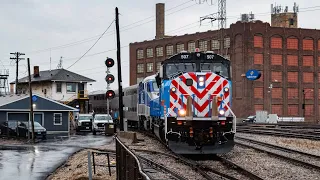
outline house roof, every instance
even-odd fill
[[[40,71],[38,77],[34,77],[32,73],[31,78],[31,82],[52,81],[56,81],[71,82],[95,82],[95,80],[91,79],[86,77],[67,70],[65,69],[55,69],[53,70]],[[18,80],[18,83],[28,83],[28,76],[27,76]],[[15,81],[14,81],[9,84],[15,84]]]
[[[30,108],[30,103],[29,94],[23,94],[17,95],[13,95],[1,96],[0,99],[0,110],[4,111],[5,110],[24,111],[28,111]],[[61,103],[51,99],[41,96],[37,94],[33,94],[36,98],[37,100],[33,103],[36,104],[36,108],[34,108],[34,111],[79,111],[79,110],[70,106]]]

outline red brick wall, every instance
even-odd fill
[[[271,57],[271,64],[274,65],[282,65],[282,55],[276,54],[272,54]]]
[[[272,98],[281,99],[282,99],[282,88],[272,88]]]
[[[314,81],[314,77],[312,72],[303,72],[303,82],[308,83],[313,83]]]
[[[255,35],[254,38],[254,47],[257,48],[263,48],[263,37],[258,35]]]
[[[272,112],[273,114],[277,114],[278,116],[282,116],[283,112],[283,109],[282,105],[274,105],[273,103],[272,108]]]
[[[303,50],[313,50],[313,40],[311,39],[303,39]]]
[[[263,64],[263,54],[259,53],[260,54],[255,53],[257,54],[254,54],[254,64],[264,65]]]
[[[293,37],[291,37],[287,39],[287,49],[292,49],[297,50],[298,48],[298,39]]]
[[[288,99],[298,99],[298,88],[289,88],[287,89],[288,93]]]
[[[254,88],[254,98],[263,98],[263,88],[257,87],[258,88]]]
[[[305,93],[305,99],[314,99],[314,94],[313,89],[310,88],[306,88],[304,89]]]
[[[272,82],[276,82],[275,80],[277,80],[277,82],[281,82],[282,82],[282,72],[280,72],[272,71],[271,74],[271,80]]]
[[[288,115],[291,116],[298,116],[299,108],[299,106],[297,105],[288,105]]]
[[[259,111],[264,110],[263,105],[256,105],[258,104],[254,105],[254,107],[255,111]]]
[[[313,56],[303,56],[303,66],[313,66],[314,62],[313,64]]]
[[[298,56],[296,55],[287,55],[287,65],[290,66],[298,66]]]
[[[272,37],[271,40],[271,48],[283,49],[282,48],[282,38],[278,37]]]
[[[298,72],[288,72],[287,74],[288,76],[287,81],[290,82],[298,82]]]
[[[305,105],[305,115],[308,116],[313,116],[314,114],[314,106],[312,105]]]

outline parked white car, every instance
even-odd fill
[[[96,132],[105,132],[105,123],[109,123],[107,124],[113,123],[113,121],[112,117],[108,114],[95,114],[93,121],[92,127],[93,135],[96,135]]]

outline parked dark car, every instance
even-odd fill
[[[21,121],[18,127],[19,131],[18,133],[19,135],[23,135],[24,137],[28,137],[28,133],[31,138],[32,136],[32,126],[31,122],[23,121],[22,123]],[[38,122],[34,122],[34,134],[35,138],[47,139],[46,138],[46,129],[39,124]]]
[[[17,136],[17,131],[18,123],[20,122],[16,121],[8,121],[10,122],[5,121],[5,122],[0,123],[0,135],[3,136]],[[9,127],[8,125],[9,122]]]
[[[243,122],[249,122],[253,123],[256,122],[256,116],[250,116],[245,119],[243,119]]]

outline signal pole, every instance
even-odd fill
[[[24,53],[16,52],[14,53],[9,53],[16,56],[14,57],[10,57],[10,59],[14,59],[16,63],[16,76],[15,89],[17,95],[18,93],[18,88],[17,90],[18,82],[18,65],[20,60],[24,60],[26,58],[20,58],[21,55],[25,55]]]
[[[120,41],[119,23],[119,14],[117,6],[115,10],[116,20],[116,26],[117,44],[117,57],[118,75],[118,81],[119,103],[119,108],[120,126],[120,131],[122,131],[124,130],[123,123],[123,98],[122,85],[121,68],[121,57],[120,48],[121,50]]]
[[[33,110],[33,102],[32,95],[31,80],[30,66],[30,62],[29,58],[27,58],[28,68],[28,76],[29,86],[29,90],[30,106],[30,119],[32,127],[32,142],[35,143],[34,130],[34,125]]]

